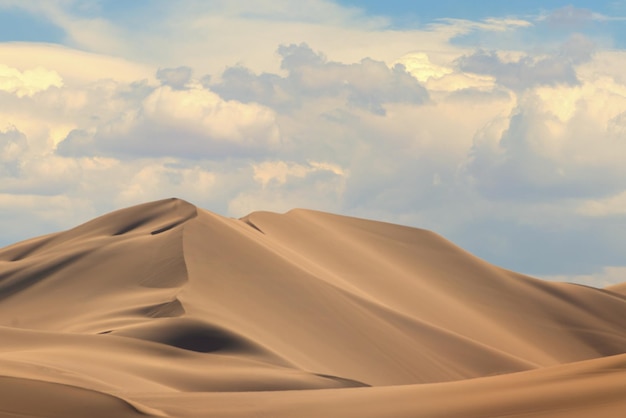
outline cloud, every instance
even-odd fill
[[[191,159],[224,157],[234,155],[244,156],[270,152],[280,144],[281,139],[274,112],[269,108],[253,103],[246,104],[231,100],[226,101],[216,94],[199,86],[177,90],[168,85],[163,85],[154,89],[139,103],[127,101],[124,108],[113,118],[96,125],[93,134],[87,130],[74,130],[57,146],[58,153],[66,156],[89,155],[113,155],[131,157],[177,156]]]
[[[243,216],[259,208],[279,212],[284,212],[297,207],[337,212],[340,207],[346,185],[346,180],[349,175],[345,170],[336,164],[311,161],[305,164],[276,160],[269,160],[253,165],[253,178],[261,187],[252,187],[239,193],[229,202],[228,211],[236,216]]]
[[[18,195],[58,195],[70,188],[74,178],[80,174],[77,170],[77,165],[74,161],[54,156],[43,156],[31,147],[25,134],[12,127],[4,131],[0,131],[0,192],[5,194],[12,193]]]
[[[401,63],[389,68],[385,63],[368,58],[362,59],[359,63],[347,64],[329,61],[321,54],[314,52],[307,44],[279,46],[278,53],[282,58],[281,67],[288,74],[284,77],[267,73],[256,76],[248,69],[237,67],[227,69],[222,76],[222,82],[210,85],[212,89],[226,98],[240,100],[244,102],[256,102],[270,105],[297,106],[304,98],[343,97],[347,105],[366,110],[379,115],[385,115],[385,104],[396,103],[422,104],[428,102],[428,93]]]
[[[288,179],[293,178],[303,178],[314,172],[326,171],[338,176],[345,176],[346,174],[342,168],[334,164],[325,163],[321,162],[309,161],[306,165],[281,161],[265,161],[259,164],[253,164],[253,169],[254,173],[253,178],[262,185],[264,189],[272,185],[283,185],[287,183]]]
[[[348,59],[366,56],[364,52],[373,48],[385,52],[391,60],[416,41],[415,34],[385,32],[389,22],[384,18],[366,15],[359,8],[342,6],[327,0],[308,0],[297,4],[287,1],[237,2],[189,0],[181,8],[166,0],[155,0],[149,9],[142,7],[126,7],[123,13],[110,13],[108,19],[97,16],[108,9],[120,8],[112,5],[86,6],[84,2],[11,2],[10,7],[18,7],[48,19],[65,32],[68,46],[105,55],[116,56],[157,67],[189,66],[202,73],[220,73],[225,65],[244,64],[255,71],[276,70],[273,51],[277,44],[299,42],[305,39],[329,47]],[[357,40],[346,45],[334,41],[339,38]],[[424,33],[424,38],[433,41],[440,36]],[[249,33],[262,33],[264,36],[248,36]],[[244,61],[242,63],[242,51],[246,51]],[[383,41],[373,31],[383,35]]]
[[[574,85],[578,83],[576,72],[570,60],[559,56],[535,57],[526,56],[514,61],[505,61],[495,52],[479,51],[471,55],[460,58],[457,62],[461,70],[467,72],[494,76],[498,83],[509,88],[518,90],[540,85],[556,85],[561,84]]]
[[[452,38],[472,32],[499,33],[512,32],[532,25],[530,21],[513,18],[490,18],[480,22],[457,19],[443,19],[434,24],[417,25],[413,29],[391,30],[389,18],[368,14],[361,8],[348,6],[325,0],[311,0],[295,3],[284,0],[242,1],[238,2],[187,0],[184,8],[166,0],[154,0],[149,8],[142,5],[128,6],[100,3],[95,6],[84,2],[67,1],[11,1],[9,6],[21,8],[50,21],[66,33],[65,44],[77,50],[86,51],[153,68],[150,75],[158,68],[191,67],[199,74],[220,74],[226,66],[242,65],[256,73],[271,72],[277,73],[279,69],[273,53],[277,45],[299,44],[303,41],[325,52],[331,61],[348,63],[357,62],[366,56],[389,64],[408,52],[417,51],[435,52],[442,57],[452,57],[465,49],[449,43]],[[102,72],[101,68],[95,67],[93,72]]]
[[[527,28],[533,26],[532,22],[523,19],[511,18],[488,18],[481,21],[453,18],[439,18],[436,23],[432,23],[428,26],[432,29],[445,32],[449,35],[449,39],[453,39],[475,32],[504,32],[513,31],[522,28]]]
[[[40,67],[23,71],[10,67],[6,65],[0,64],[0,91],[2,91],[17,95],[19,97],[27,96],[31,97],[35,94],[53,87],[61,87],[63,84],[63,80],[57,72],[48,70],[44,68]]]
[[[217,179],[217,174],[198,165],[184,166],[177,166],[176,162],[170,159],[163,161],[154,161],[144,165],[132,175],[120,190],[116,200],[119,204],[130,205],[159,199],[166,195],[179,196],[197,196],[211,193],[215,187]]]
[[[551,25],[559,27],[577,28],[585,24],[594,20],[600,16],[589,9],[575,7],[571,5],[568,5],[554,10],[541,19]]]
[[[584,35],[578,33],[574,33],[563,43],[560,49],[560,55],[569,59],[574,64],[581,64],[590,61],[596,49],[596,44],[590,39]]]
[[[187,84],[191,81],[192,73],[192,69],[189,67],[182,66],[175,68],[169,68],[159,69],[156,74],[157,79],[161,82],[162,85],[167,85],[174,89],[181,90],[185,88]]]
[[[19,175],[20,163],[28,149],[28,144],[25,135],[13,127],[12,127],[4,131],[0,131],[0,161],[2,164],[0,167],[0,173],[16,177]]]
[[[452,69],[432,63],[428,55],[422,52],[415,52],[404,55],[396,63],[403,65],[406,70],[418,80],[423,83],[427,82],[430,78],[439,79],[449,74],[454,73]]]
[[[154,69],[146,65],[117,57],[88,52],[57,45],[37,43],[28,43],[14,42],[0,43],[0,57],[2,57],[2,63],[7,63],[22,72],[27,71],[43,71],[36,68],[43,68],[47,72],[43,80],[51,85],[56,85],[60,83],[56,77],[60,77],[60,81],[65,84],[84,83],[91,83],[97,80],[108,79],[126,82],[131,82],[139,80],[153,78]]]
[[[518,106],[508,117],[496,119],[476,134],[465,169],[474,186],[488,198],[527,200],[551,200],[567,198],[599,198],[612,195],[626,187],[626,170],[617,155],[626,155],[626,145],[623,140],[623,134],[626,130],[626,98],[613,92],[612,88],[620,89],[618,85],[607,85],[603,82],[587,82],[580,86],[567,86],[545,87],[524,94],[519,100]]]

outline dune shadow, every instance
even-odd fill
[[[247,225],[261,233],[265,235],[265,231],[264,233],[257,225],[256,226],[253,222],[246,218],[242,218],[241,220]]]
[[[48,246],[54,240],[56,236],[50,236],[50,237],[43,239],[38,240],[33,243],[21,244],[17,244],[17,247],[9,248],[7,252],[1,256],[0,255],[0,260],[13,261],[19,261],[28,257],[42,249]]]
[[[11,271],[0,275],[0,301],[5,299],[30,287],[46,279],[55,273],[67,267],[84,256],[87,252],[81,252],[61,259],[54,262],[41,265],[34,268],[24,268]]]
[[[170,230],[185,223],[188,219],[187,218],[183,219],[170,223],[155,230],[151,231],[151,235],[156,235]]]
[[[257,351],[255,344],[243,337],[232,332],[204,322],[182,318],[168,318],[141,325],[113,331],[110,334],[121,336],[130,337],[163,344],[182,349],[201,353],[245,351]]]
[[[317,373],[314,375],[316,375],[323,378],[333,380],[338,382],[342,384],[346,387],[371,387],[371,385],[361,382],[357,380],[345,378],[337,376],[325,374],[321,374]]]

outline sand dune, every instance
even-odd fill
[[[227,219],[174,198],[119,210],[67,231],[22,242],[0,250],[0,416],[44,416],[299,417],[378,417],[615,416],[626,410],[626,293],[622,284],[609,289],[543,281],[491,266],[430,231],[306,210],[294,210],[284,214],[255,212],[242,219]]]

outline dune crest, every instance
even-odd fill
[[[331,407],[347,411],[342,416],[385,416],[382,411],[389,407],[395,416],[431,416],[455,395],[457,388],[476,395],[507,397],[506,392],[557,376],[582,393],[585,386],[585,369],[612,380],[624,377],[626,347],[626,297],[621,287],[605,290],[563,283],[546,282],[489,265],[431,231],[301,209],[282,214],[258,211],[240,219],[225,218],[178,199],[167,199],[113,212],[72,229],[19,243],[0,250],[0,376],[2,388],[15,384],[41,394],[50,388],[66,396],[120,410],[119,416],[251,416],[244,402],[273,416],[331,416]],[[532,412],[504,399],[494,410],[477,401],[465,402],[477,417],[504,410]],[[543,411],[561,407],[557,393],[544,398]],[[10,414],[38,414],[14,401]],[[626,402],[612,397],[607,408],[626,407]],[[418,397],[429,407],[421,410],[410,400]],[[312,404],[324,404],[316,415]],[[276,395],[282,401],[266,405]]]

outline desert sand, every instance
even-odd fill
[[[603,289],[564,283],[548,282],[499,268],[474,256],[435,233],[425,230],[301,209],[282,214],[258,211],[240,219],[225,218],[175,198],[115,211],[70,230],[24,241],[0,250],[0,417],[9,417],[417,417],[626,417],[626,284]]]

